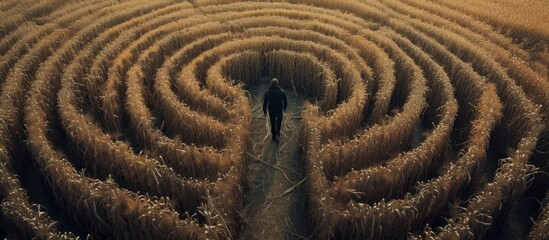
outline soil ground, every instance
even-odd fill
[[[288,108],[284,114],[280,138],[275,142],[271,138],[268,116],[264,116],[262,112],[262,104],[263,96],[268,87],[268,79],[263,79],[261,85],[253,86],[248,89],[250,96],[250,105],[252,109],[251,134],[252,146],[248,153],[251,160],[248,169],[249,186],[245,196],[245,207],[242,215],[244,223],[239,239],[305,239],[309,234],[306,217],[306,196],[304,188],[305,172],[299,141],[300,116],[305,97],[288,89],[286,91],[288,99]]]

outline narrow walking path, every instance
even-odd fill
[[[248,153],[251,160],[249,164],[249,188],[245,196],[245,207],[242,214],[244,223],[243,229],[240,235],[240,239],[304,239],[308,234],[306,215],[306,196],[304,188],[305,176],[305,171],[299,143],[299,132],[301,111],[304,101],[304,96],[299,95],[290,89],[286,89],[289,104],[283,120],[280,139],[276,141],[271,140],[269,121],[262,113],[262,104],[263,96],[268,87],[268,80],[265,79],[264,84],[248,89],[250,93],[250,105],[252,109],[251,135],[252,141],[252,146]]]

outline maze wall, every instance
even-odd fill
[[[494,231],[501,231],[512,208],[523,198],[547,199],[549,140],[549,82],[541,67],[544,58],[533,63],[533,51],[494,28],[487,17],[476,18],[475,12],[443,2],[412,0],[360,1],[305,0],[271,1],[198,0],[194,1],[97,1],[45,1],[5,0],[0,2],[0,161],[1,234],[13,238],[75,238],[89,235],[95,239],[237,239],[241,226],[242,195],[246,189],[247,150],[251,144],[250,129],[251,114],[246,87],[258,84],[261,76],[278,77],[283,87],[306,94],[308,101],[302,112],[300,139],[307,173],[306,188],[312,239],[324,239],[481,239]],[[23,182],[32,177],[40,179],[68,222],[60,229],[55,217],[28,197],[29,185]],[[530,231],[516,234],[535,239],[548,239],[548,211],[540,205],[540,211],[529,215],[535,222]],[[536,32],[538,47],[549,42]],[[39,168],[38,176],[30,176],[29,168]],[[527,39],[528,29],[521,32]]]

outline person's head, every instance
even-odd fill
[[[279,80],[278,82],[277,78],[272,78],[272,80],[270,82],[271,87],[278,87],[279,85]]]

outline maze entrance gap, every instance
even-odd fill
[[[262,104],[263,96],[269,85],[270,77],[261,76],[259,84],[248,87],[250,105],[252,110],[251,131],[250,135],[251,143],[248,152],[249,159],[247,172],[249,183],[244,199],[244,209],[242,213],[244,225],[240,235],[240,239],[297,239],[308,236],[309,232],[306,218],[307,210],[304,184],[305,180],[305,168],[299,144],[300,118],[305,96],[291,89],[285,88],[287,94],[289,105],[284,116],[280,139],[276,142],[271,140],[269,122],[262,112]]]

